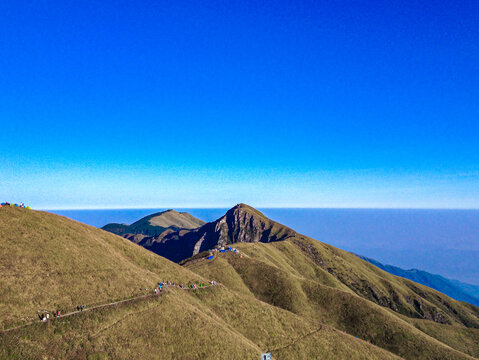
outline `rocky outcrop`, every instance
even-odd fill
[[[182,230],[157,237],[155,241],[149,246],[144,246],[156,253],[176,262],[195,255],[203,251],[228,245],[240,242],[267,242],[280,241],[296,235],[296,232],[289,228],[269,219],[256,209],[244,204],[239,204],[227,211],[225,215],[213,222],[208,223],[196,229],[189,231]]]

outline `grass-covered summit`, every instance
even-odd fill
[[[178,212],[172,209],[149,215],[129,225],[126,224],[112,223],[105,225],[102,229],[118,235],[133,234],[140,234],[148,236],[158,236],[166,230],[193,229],[197,228],[205,224],[205,222],[196,218],[190,214],[185,212]]]

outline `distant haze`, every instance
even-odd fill
[[[395,265],[404,268],[416,268],[459,280],[479,285],[479,210],[384,210],[362,209],[259,209],[267,216],[303,234],[346,250],[370,257],[387,264]],[[122,210],[57,210],[52,212],[95,226],[100,227],[110,222],[131,223],[142,217],[164,209],[126,209]],[[223,215],[227,209],[175,209],[181,211],[186,211],[205,221],[212,221]]]

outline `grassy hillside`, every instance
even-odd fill
[[[2,273],[0,284],[0,319],[3,329],[26,323],[23,327],[0,333],[0,359],[143,359],[147,358],[168,359],[258,359],[261,352],[272,350],[275,359],[299,359],[321,357],[335,359],[395,359],[394,354],[324,324],[318,324],[291,312],[261,301],[247,293],[235,292],[221,285],[199,290],[172,289],[162,294],[50,320],[46,324],[35,320],[37,310],[54,310],[58,308],[65,312],[80,304],[90,305],[109,302],[143,293],[159,280],[173,280],[179,282],[204,282],[205,278],[146,250],[118,236],[49,213],[13,208],[0,210],[0,266]]]
[[[247,297],[241,297],[224,288],[218,287],[194,292],[176,290],[153,299],[79,315],[68,319],[58,319],[46,324],[41,323],[6,334],[0,334],[0,358],[45,359],[71,358],[80,359],[144,359],[148,358],[165,359],[258,359],[262,351],[272,351],[275,359],[304,359],[308,358],[353,359],[397,359],[391,353],[329,327],[317,328],[305,319],[283,310]]]
[[[146,288],[150,288],[161,279],[185,282],[199,280],[199,276],[191,273],[127,240],[101,230],[53,214],[17,208],[2,208],[0,212],[0,306],[0,327],[6,327],[36,316],[38,310],[72,309],[81,304],[90,305],[123,298],[141,293]]]
[[[236,244],[242,256],[233,253],[217,254],[215,259],[186,263],[185,267],[204,276],[215,276],[226,286],[236,292],[251,296],[320,324],[326,324],[388,350],[402,357],[412,359],[424,359],[467,358],[467,355],[478,356],[479,346],[477,341],[479,318],[476,307],[455,301],[436,291],[404,279],[386,273],[351,254],[311,239],[297,237],[285,241],[272,243]]]
[[[469,359],[478,355],[477,308],[453,300],[433,290],[383,272],[353,255],[299,235],[271,243],[238,243],[241,255],[230,252],[217,254],[214,260],[196,259],[179,266],[123,238],[53,214],[16,208],[0,209],[0,268],[2,272],[0,283],[0,319],[3,329],[26,323],[23,327],[0,332],[0,359],[237,359],[258,359],[261,353],[270,351],[275,359]],[[78,313],[46,322],[34,321],[38,310],[54,310],[59,307],[64,312],[80,304],[102,304],[139,294],[150,294],[143,298]],[[206,282],[206,278],[220,281],[221,285],[195,290],[171,288],[157,296],[151,295],[151,287],[160,280],[172,280],[178,282]],[[441,314],[427,320],[431,314]]]

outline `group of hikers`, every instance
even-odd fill
[[[3,207],[9,206],[13,207],[17,207],[22,208],[31,209],[30,206],[26,206],[23,202],[19,204],[6,202],[4,202],[0,204],[0,208]]]
[[[203,288],[207,286],[215,286],[219,284],[213,280],[209,281],[209,285],[203,283],[195,284],[197,283],[190,284],[186,286],[183,284],[177,284],[171,281],[160,281],[154,289],[154,295],[156,295],[163,291],[167,286],[172,287],[184,289],[194,289]],[[50,312],[46,311],[43,311],[38,313],[41,322],[47,322],[50,318]],[[76,311],[82,311],[86,309],[85,305],[80,305],[76,307]],[[54,317],[60,317],[61,315],[60,309],[54,313]]]
[[[46,322],[50,317],[50,313],[47,311],[45,311],[38,314],[39,317],[41,322]],[[54,313],[54,317],[60,317],[60,310],[58,310]]]
[[[202,283],[198,284],[194,283],[195,284],[190,284],[186,286],[183,284],[175,284],[174,282],[168,281],[164,281],[166,282],[160,281],[154,289],[154,294],[156,295],[163,291],[163,290],[166,286],[170,286],[183,289],[193,289],[204,288],[206,285]],[[213,280],[209,282],[209,286],[214,286],[219,284],[215,281]]]

